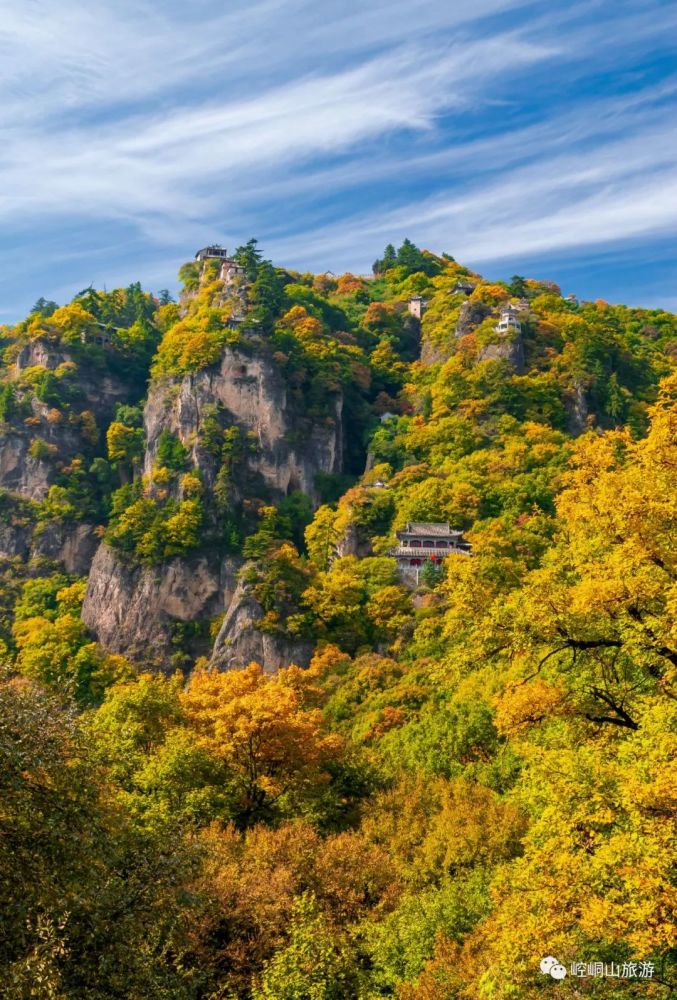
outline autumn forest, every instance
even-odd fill
[[[231,253],[209,253],[180,267],[181,294],[86,288],[65,305],[40,299],[25,320],[0,332],[0,993],[9,1000],[505,1000],[547,997],[668,998],[675,987],[675,764],[677,745],[677,315],[576,298],[549,281],[516,275],[491,282],[445,253],[388,245],[368,276],[299,273],[269,261],[252,239]],[[467,545],[405,577],[392,554],[407,524],[448,525]],[[558,983],[539,966],[551,955],[568,970]]]

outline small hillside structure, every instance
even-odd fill
[[[451,554],[470,555],[470,545],[464,541],[462,532],[452,530],[448,522],[408,522],[405,529],[397,532],[398,546],[389,553],[397,561],[400,578],[407,583],[415,585],[419,583],[420,573],[426,563],[440,564],[444,558]]]
[[[451,294],[462,294],[469,296],[475,290],[475,284],[468,281],[458,280],[451,290]]]
[[[197,251],[194,258],[198,261],[203,261],[209,259],[228,259],[228,250],[220,245],[214,244],[203,248]]]
[[[233,258],[229,257],[227,249],[219,245],[212,245],[196,251],[195,259],[200,262],[213,259],[222,261],[222,265],[220,273],[220,278],[227,284],[232,284],[237,279],[244,277],[245,272],[245,268]]]
[[[89,344],[93,343],[105,347],[110,347],[112,344],[112,329],[104,324],[96,321],[95,325],[97,329],[95,333],[88,330],[82,330],[80,334],[80,339],[83,344]]]
[[[521,333],[521,323],[519,319],[520,311],[518,307],[511,305],[506,305],[501,311],[499,321],[496,327],[494,328],[497,333],[507,334],[512,333],[516,334]]]
[[[422,296],[414,296],[408,300],[408,313],[420,321],[427,306],[427,302]]]
[[[234,260],[227,258],[224,260],[221,268],[220,277],[226,285],[230,285],[241,282],[245,274],[245,267]]]

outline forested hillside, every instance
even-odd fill
[[[266,261],[253,239],[233,252],[183,265],[180,301],[133,286],[108,292],[87,288],[66,305],[40,300],[23,323],[3,328],[0,378],[0,984],[8,1000],[378,1000],[512,1000],[557,992],[566,997],[668,997],[677,982],[674,966],[677,607],[677,315],[563,296],[555,283],[518,276],[491,283],[446,255],[389,245],[369,276],[296,273]],[[471,548],[422,565],[417,586],[403,578],[391,553],[410,522],[449,524]],[[557,984],[538,965],[549,954],[568,968]],[[574,973],[600,961],[611,975]]]

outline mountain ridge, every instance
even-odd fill
[[[520,277],[492,283],[451,259],[404,244],[386,248],[371,277],[300,274],[271,264],[252,240],[232,253],[183,265],[181,301],[153,297],[136,285],[106,293],[87,288],[66,306],[43,302],[18,326],[5,330],[0,390],[0,777],[0,903],[7,933],[0,943],[0,980],[21,1000],[45,984],[46,996],[150,1000],[459,1000],[536,1000],[544,994],[543,956],[557,956],[575,993],[581,967],[626,969],[613,978],[586,976],[589,996],[669,997],[674,965],[675,738],[677,454],[677,316],[562,297],[556,285]],[[415,558],[433,525],[432,540],[466,539],[436,561]],[[407,579],[392,553],[406,539],[416,567]]]

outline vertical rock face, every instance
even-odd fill
[[[98,640],[105,648],[146,664],[168,667],[177,627],[182,623],[212,619],[220,615],[229,603],[237,585],[238,561],[211,554],[173,559],[154,567],[128,567],[103,543],[98,550],[91,567],[82,614],[83,621],[97,636]],[[191,643],[193,655],[209,653],[210,641],[207,635],[197,635]]]
[[[50,370],[56,369],[60,364],[72,360],[71,355],[60,346],[52,342],[39,338],[23,345],[16,359],[15,366],[17,374],[29,367],[44,367]]]
[[[207,407],[221,406],[231,422],[252,433],[257,447],[248,460],[248,472],[261,477],[266,486],[283,494],[299,489],[315,499],[315,477],[319,472],[336,473],[341,472],[343,456],[342,421],[342,399],[338,393],[329,403],[329,416],[320,424],[308,420],[290,403],[286,384],[274,362],[263,354],[254,355],[237,350],[226,349],[219,365],[179,380],[166,380],[155,385],[150,390],[144,416],[147,441],[145,472],[150,474],[161,433],[166,430],[176,435],[191,452],[193,460],[204,472],[207,485],[211,486],[209,464],[198,453],[198,438]]]
[[[491,312],[490,307],[481,301],[469,300],[462,303],[454,333],[457,338],[463,337],[477,327]]]
[[[80,442],[79,435],[73,429],[51,426],[46,419],[47,407],[34,407],[33,411],[38,423],[30,428],[18,425],[7,428],[0,440],[0,487],[28,499],[41,500],[46,496],[50,486],[55,480],[58,471],[55,459],[60,455],[66,461],[77,452]],[[42,457],[31,455],[32,443],[36,436],[36,429],[40,437],[53,452]],[[36,408],[45,411],[45,419],[41,419],[42,413],[35,413]]]
[[[41,532],[33,537],[33,544],[30,555],[30,559],[45,558],[62,564],[67,573],[82,577],[88,573],[99,544],[99,540],[92,525],[84,523],[77,524],[50,524]]]
[[[83,406],[92,411],[96,417],[105,420],[110,419],[118,402],[129,402],[130,391],[125,382],[102,367],[85,367],[81,363],[78,367],[77,384]],[[74,364],[76,359],[74,352],[60,344],[39,338],[25,344],[18,355],[15,364],[15,370],[17,375],[29,367],[42,367],[53,370],[64,364]]]
[[[588,422],[589,410],[584,387],[580,382],[576,382],[571,388],[565,399],[565,407],[567,415],[567,432],[573,436],[578,436],[588,429]]]
[[[144,413],[146,440],[144,471],[151,478],[161,436],[166,431],[179,438],[202,477],[207,507],[219,466],[201,447],[201,432],[206,416],[217,408],[226,426],[239,426],[255,444],[241,472],[242,481],[257,482],[275,498],[299,489],[316,501],[315,479],[318,473],[340,473],[343,459],[342,400],[339,394],[327,402],[328,415],[319,422],[310,421],[289,398],[288,388],[274,361],[262,349],[258,352],[226,348],[218,365],[178,379],[165,379],[151,385]],[[264,633],[254,624],[264,615],[256,601],[236,580],[241,559],[200,550],[153,567],[131,567],[104,543],[97,553],[90,571],[82,618],[104,646],[139,661],[166,664],[177,647],[173,644],[178,622],[206,622],[226,612],[212,655],[212,663],[221,668],[242,666],[255,659],[270,671],[292,662],[308,663],[311,651]],[[190,651],[195,654],[209,653],[208,639],[195,637]]]
[[[14,418],[4,427],[0,436],[0,487],[28,499],[43,500],[58,475],[60,466],[66,465],[77,453],[88,449],[77,415],[78,411],[88,411],[103,427],[112,417],[116,403],[129,401],[129,390],[122,381],[103,370],[83,370],[81,366],[77,371],[76,389],[77,393],[71,414],[55,420],[53,407],[29,393],[29,410]],[[14,367],[17,379],[26,369],[41,368],[53,371],[62,366],[74,366],[72,353],[61,345],[42,339],[37,339],[24,345],[18,355]],[[46,446],[37,454],[32,446],[37,438]]]
[[[341,558],[347,556],[356,556],[359,558],[364,558],[372,555],[372,548],[371,543],[364,530],[360,525],[350,522],[341,538],[337,542],[334,550],[336,557]]]
[[[514,369],[517,374],[523,374],[526,370],[523,336],[518,334],[510,336],[503,336],[496,342],[487,345],[479,352],[478,361],[493,360],[504,360]]]
[[[86,576],[99,543],[94,525],[72,520],[61,520],[53,516],[43,521],[36,518],[35,509],[23,501],[43,501],[75,457],[84,455],[87,463],[95,452],[102,450],[102,435],[113,415],[116,403],[131,400],[130,388],[120,379],[110,374],[99,357],[99,365],[77,363],[78,348],[43,338],[37,338],[21,345],[9,374],[14,393],[15,408],[5,424],[0,425],[0,490],[4,491],[0,515],[0,558],[18,558],[34,567],[53,564],[76,576]],[[65,406],[58,398],[53,402],[42,402],[34,390],[34,380],[47,372],[54,372],[67,388]]]
[[[263,617],[263,611],[244,583],[240,581],[231,601],[214,644],[210,665],[219,669],[241,669],[253,661],[259,663],[269,672],[294,664],[303,668],[309,665],[313,649],[312,644],[289,641],[282,637],[261,630],[257,625]]]
[[[449,330],[444,341],[434,341],[424,332],[421,345],[421,360],[424,365],[431,365],[447,361],[455,351],[459,339],[471,332],[491,313],[491,307],[479,301],[468,300],[461,303],[455,327]]]

